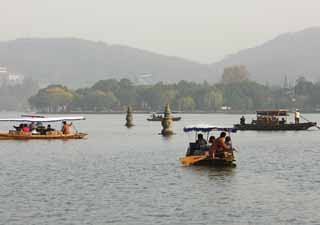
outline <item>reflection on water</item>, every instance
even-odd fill
[[[134,115],[135,126],[128,130],[124,125],[124,115],[88,115],[88,120],[77,123],[77,130],[89,133],[88,140],[14,141],[0,141],[0,224],[142,224],[283,224],[319,224],[318,208],[320,207],[320,163],[319,138],[320,132],[315,129],[305,132],[240,132],[232,137],[236,150],[237,168],[184,167],[180,164],[178,159],[184,156],[189,141],[193,141],[195,135],[188,135],[181,132],[184,125],[200,123],[223,124],[231,125],[239,120],[239,115],[183,115],[182,121],[173,123],[175,134],[168,138],[157,134],[161,129],[160,123],[146,122],[147,115]],[[13,124],[0,123],[0,130],[8,130]],[[307,115],[311,119],[320,121],[320,115]],[[12,117],[15,115],[2,115],[1,117]]]

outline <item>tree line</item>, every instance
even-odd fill
[[[81,112],[88,111],[92,112],[115,111],[122,111],[127,106],[132,106],[134,110],[149,111],[160,111],[167,102],[173,110],[194,112],[199,111],[206,111],[214,112],[223,109],[231,109],[235,111],[250,111],[260,109],[293,108],[297,108],[308,111],[314,111],[320,108],[320,83],[314,83],[302,77],[298,79],[293,87],[277,87],[260,84],[243,75],[237,76],[233,73],[228,77],[229,70],[225,71],[220,82],[211,85],[207,82],[199,83],[183,81],[173,84],[166,84],[161,82],[151,85],[134,85],[129,79],[114,80],[116,79],[100,80],[90,87],[73,90],[63,85],[50,85],[47,87],[39,90],[37,94],[29,98],[29,102],[32,107],[39,111],[48,112],[73,112],[77,111]]]

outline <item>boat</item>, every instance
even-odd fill
[[[60,131],[55,130],[49,131],[43,133],[35,132],[26,132],[14,130],[9,130],[9,132],[0,132],[0,140],[16,140],[49,139],[82,139],[86,137],[87,135],[86,133],[78,132],[73,133],[69,134],[64,134]],[[37,124],[50,123],[66,121],[70,121],[85,120],[85,118],[83,117],[47,117],[49,118],[43,117],[27,117],[25,116],[21,118],[16,118],[0,119],[0,122],[8,122],[29,123],[33,123]]]
[[[235,124],[234,127],[235,128],[239,130],[246,130],[269,131],[286,131],[293,130],[291,131],[306,130],[310,128],[310,127],[317,126],[317,122],[310,122],[310,121],[299,123],[301,122],[288,122],[289,111],[285,109],[280,109],[278,110],[271,110],[257,111],[256,114],[256,119],[251,120],[251,123],[247,123],[245,122],[245,118],[243,115],[240,119],[240,123],[239,124]]]
[[[151,115],[150,118],[147,118],[148,121],[162,121],[163,117],[163,115],[158,113],[159,114],[155,114],[155,113]],[[173,115],[172,120],[175,121],[180,121],[181,119],[181,117],[174,117]]]
[[[203,152],[209,150],[210,146],[209,145],[201,146],[195,142],[190,142],[185,157],[180,158],[180,162],[184,165],[202,166],[225,167],[236,167],[235,161],[236,161],[234,154],[230,154],[226,157],[220,158],[217,157],[213,158],[207,154],[200,153],[198,152]],[[234,128],[219,127],[210,125],[204,125],[200,124],[200,125],[184,127],[184,132],[188,133],[195,132],[197,138],[198,133],[205,133],[207,137],[207,141],[210,136],[211,132],[223,132],[221,131],[227,132],[230,137],[231,133],[235,133],[237,130]]]

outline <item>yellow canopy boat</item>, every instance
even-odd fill
[[[88,135],[85,133],[77,132],[69,134],[64,134],[60,131],[53,130],[39,133],[40,132],[26,132],[14,130],[10,130],[9,132],[0,132],[0,140],[18,140],[41,139],[81,139]],[[67,121],[85,120],[85,118],[83,117],[47,117],[49,118],[43,117],[25,117],[21,118],[18,118],[0,119],[0,122],[9,122],[32,123],[47,123]]]

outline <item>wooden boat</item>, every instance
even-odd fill
[[[28,132],[19,131],[13,130],[8,131],[10,132],[0,132],[0,140],[24,140],[43,139],[41,140],[50,139],[81,139],[85,138],[88,134],[79,132],[68,134],[64,134],[60,131],[49,131],[44,134]],[[24,118],[20,118],[0,119],[0,122],[4,122],[37,123],[48,123],[66,121],[84,120],[86,118],[82,117],[56,117],[52,118],[38,117],[22,117]]]
[[[189,143],[189,146],[186,153],[186,157],[180,158],[180,162],[184,165],[202,166],[225,167],[236,167],[235,161],[236,161],[233,153],[223,158],[219,158],[217,157],[213,158],[205,154],[200,153],[200,155],[199,156],[199,152],[209,150],[210,146],[208,145],[204,146],[200,146],[194,142],[193,143]],[[233,128],[224,128],[208,125],[198,125],[196,126],[189,126],[184,128],[184,132],[196,132],[196,136],[198,132],[205,133],[207,133],[207,140],[210,135],[210,132],[215,131],[221,131],[228,132],[230,137],[232,132],[234,134],[237,130]]]
[[[234,157],[220,159],[218,158],[213,159],[209,157],[206,157],[208,158],[196,162],[192,165],[199,166],[203,166],[220,167],[236,167],[235,161],[236,161]]]
[[[9,131],[9,133],[0,133],[0,140],[20,140],[39,139],[81,139],[88,135],[85,133],[63,134],[61,132],[57,133],[49,133],[44,135],[38,134],[32,134],[31,132],[27,133],[14,131]]]
[[[287,120],[288,115],[289,117],[288,110],[267,110],[265,111],[257,111],[257,118],[250,123],[245,123],[245,118],[242,116],[240,120],[240,124],[235,124],[234,127],[235,128],[239,130],[246,130],[269,131],[283,131],[296,130],[294,131],[302,130],[306,130],[310,128],[310,127],[317,126],[317,122],[309,122],[311,121],[300,123],[288,123]]]
[[[158,117],[156,118],[147,118],[148,121],[162,121],[163,117]],[[172,120],[175,121],[180,121],[181,119],[181,117],[172,117]]]
[[[147,118],[148,121],[162,121],[163,117],[163,116],[164,115],[160,114],[155,115],[157,114],[153,114],[149,117],[151,118]],[[174,117],[173,115],[172,120],[175,121],[180,121],[181,119],[181,117]]]

